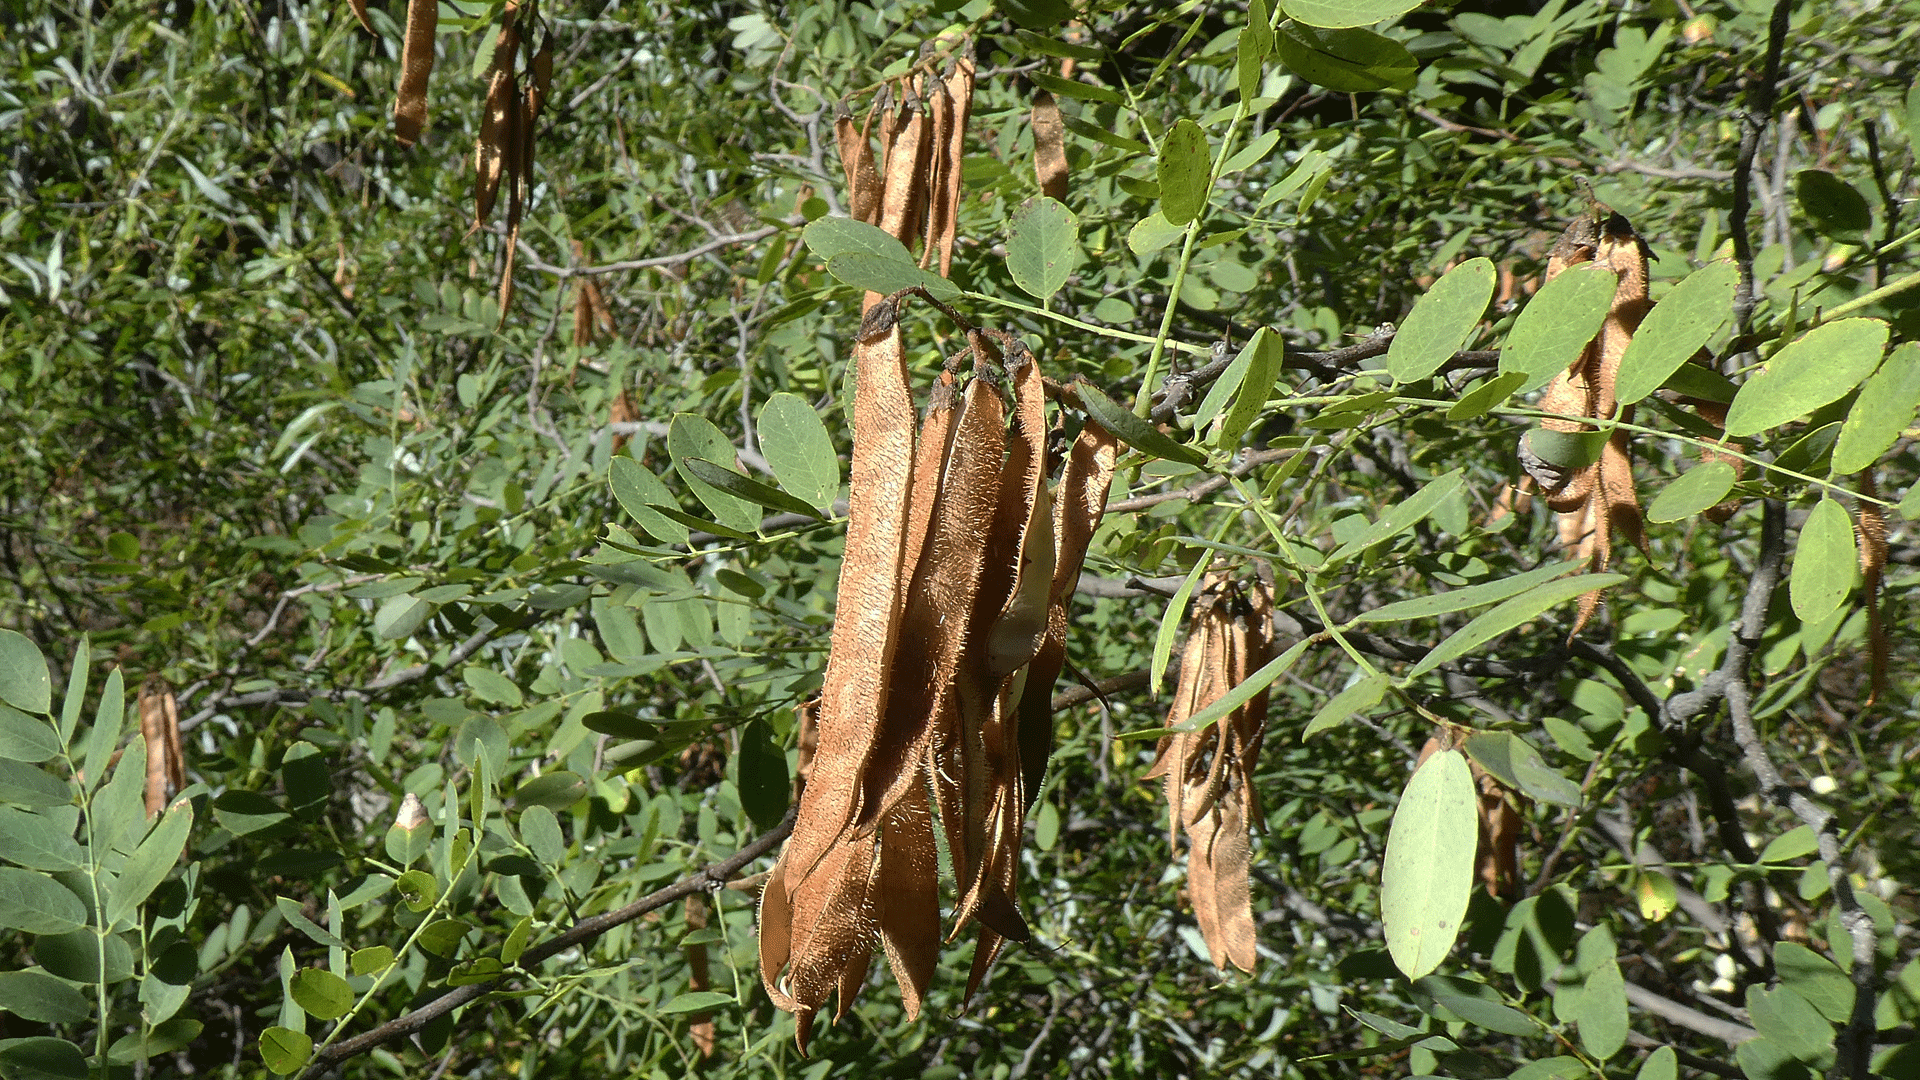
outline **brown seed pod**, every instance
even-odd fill
[[[1065,129],[1057,103],[1048,91],[1041,89],[1035,92],[1031,109],[1031,122],[1035,147],[1035,167],[1040,188],[1045,196],[1064,202],[1067,193],[1068,164],[1065,152]]]
[[[401,63],[402,73],[396,96],[394,111],[396,138],[405,146],[412,146],[419,140],[427,119],[426,91],[434,63],[434,49],[438,9],[437,0],[409,0],[407,23]]]

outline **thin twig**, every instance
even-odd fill
[[[1752,170],[1760,139],[1769,122],[1778,92],[1777,78],[1792,8],[1791,0],[1776,0],[1771,14],[1763,76],[1748,86],[1748,107],[1743,118],[1742,133],[1733,176],[1733,189],[1730,225],[1740,279],[1733,304],[1736,333],[1744,335],[1751,329],[1751,315],[1756,302],[1753,268],[1754,255],[1747,222],[1751,207]]]

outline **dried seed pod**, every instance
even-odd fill
[[[150,819],[165,810],[169,798],[185,787],[183,746],[180,735],[176,699],[172,690],[158,675],[148,677],[139,692],[137,710],[139,715],[142,737],[146,747],[145,808]]]
[[[394,107],[396,137],[404,146],[412,146],[418,141],[424,129],[427,116],[426,91],[434,63],[434,47],[437,24],[438,0],[409,0],[407,22],[401,65],[402,72]]]
[[[377,34],[372,26],[368,12],[366,0],[349,0],[350,7],[357,20],[369,34]]]
[[[903,118],[895,121],[895,137],[887,152],[884,174],[884,188],[879,226],[906,246],[910,245],[916,232],[915,226],[923,211],[927,200],[926,175],[931,138],[931,125],[917,98],[909,91],[902,104]]]
[[[963,191],[964,138],[970,117],[975,78],[975,67],[971,42],[966,42],[962,47],[944,81],[944,90],[953,103],[954,117],[947,144],[943,151],[948,161],[943,187],[935,190],[934,197],[944,201],[946,210],[940,215],[941,227],[935,237],[940,253],[939,269],[942,276],[949,276]]]
[[[844,102],[837,107],[835,121],[836,143],[847,182],[847,198],[850,214],[855,220],[871,223],[876,218],[881,196],[881,182],[875,165],[870,133],[874,112],[869,112],[865,127],[856,127],[851,114]]]
[[[689,1034],[702,1059],[712,1057],[716,1042],[716,1032],[711,1011],[698,1011],[688,1015]],[[690,973],[689,990],[695,992],[712,989],[708,948],[703,941],[685,947]],[[704,929],[708,924],[706,898],[700,892],[687,895],[683,908],[686,925],[692,930]]]
[[[1889,551],[1885,518],[1878,504],[1869,500],[1877,495],[1871,471],[1862,472],[1860,493],[1865,497],[1859,502],[1856,513],[1859,558],[1867,616],[1871,688],[1864,706],[1870,706],[1884,697],[1887,687],[1887,675],[1890,658],[1890,636],[1885,624],[1881,591]]]
[[[1057,103],[1048,91],[1041,89],[1035,92],[1031,109],[1031,122],[1035,147],[1035,167],[1040,188],[1045,196],[1064,202],[1067,193],[1068,164],[1065,152],[1065,129]]]
[[[952,210],[946,190],[950,183],[949,174],[957,169],[958,163],[949,154],[953,141],[953,126],[956,118],[954,104],[942,80],[929,80],[928,102],[931,125],[930,160],[928,171],[929,196],[924,211],[923,246],[919,261],[923,269],[931,265],[939,246],[939,240],[946,230],[946,217]]]

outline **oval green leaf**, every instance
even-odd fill
[[[0,758],[23,763],[37,763],[46,761],[59,754],[62,747],[57,731],[48,723],[6,705],[0,705]]]
[[[826,265],[830,275],[844,284],[874,292],[889,294],[916,287],[923,288],[936,299],[947,300],[957,298],[961,292],[952,282],[920,267],[909,259],[900,259],[864,252],[843,252],[828,259]]]
[[[679,413],[674,416],[669,429],[667,448],[676,468],[695,495],[713,514],[717,523],[748,534],[755,532],[759,526],[760,511],[753,503],[730,494],[698,478],[686,465],[689,459],[730,462],[736,458],[735,448],[720,429],[704,417],[689,413]]]
[[[785,751],[773,742],[771,726],[764,720],[756,718],[740,728],[738,772],[738,784],[741,804],[751,822],[762,831],[778,826],[788,808],[791,787]]]
[[[823,512],[829,510],[840,488],[840,464],[829,433],[816,411],[800,395],[782,391],[771,396],[761,410],[757,424],[760,449],[783,488]]]
[[[94,1009],[80,993],[69,984],[40,969],[28,969],[0,972],[0,1009],[37,1023],[77,1024],[85,1022],[94,1015]]]
[[[711,991],[696,991],[677,995],[659,1008],[658,1013],[662,1015],[671,1015],[691,1012],[708,1011],[733,1004],[736,1000],[732,995]]]
[[[537,810],[543,811],[550,819],[555,811],[571,807],[587,794],[587,783],[581,776],[567,770],[555,770],[521,783],[514,796],[515,805],[526,809],[529,814]]]
[[[1602,1061],[1610,1058],[1624,1046],[1628,1031],[1628,1016],[1624,981],[1615,958],[1607,957],[1587,976],[1583,990],[1578,997],[1579,1006],[1574,1017],[1582,1046],[1590,1055]]]
[[[1357,713],[1361,713],[1379,703],[1389,685],[1389,679],[1383,674],[1375,674],[1346,687],[1326,703],[1315,715],[1300,735],[1303,740],[1323,730],[1338,725]]]
[[[1412,87],[1419,65],[1401,43],[1366,29],[1319,29],[1298,23],[1284,25],[1275,38],[1279,58],[1287,68],[1308,81],[1340,93],[1361,93],[1393,88],[1405,89]]]
[[[1857,472],[1873,464],[1913,422],[1920,409],[1920,343],[1908,342],[1896,348],[1872,377],[1867,380],[1844,422],[1832,458],[1832,469],[1837,475]]]
[[[1791,560],[1789,595],[1793,611],[1803,623],[1819,623],[1836,612],[1852,588],[1857,568],[1857,550],[1852,522],[1846,510],[1832,498],[1822,498],[1809,515],[1802,528],[1798,546]]]
[[[107,906],[106,926],[111,927],[134,915],[138,908],[173,869],[185,847],[193,820],[191,803],[182,802],[169,809],[159,823],[128,858],[113,886]]]
[[[1761,373],[1747,380],[1734,399],[1726,420],[1726,433],[1734,438],[1753,435],[1804,416],[1848,393],[1878,365],[1889,334],[1887,323],[1873,318],[1842,319],[1813,329],[1772,356]]]
[[[1501,350],[1500,371],[1525,373],[1527,379],[1516,392],[1527,393],[1549,382],[1555,375],[1571,366],[1598,332],[1609,311],[1618,285],[1617,274],[1591,264],[1578,264],[1563,271],[1537,293],[1521,311]]]
[[[1386,359],[1386,368],[1399,383],[1418,382],[1430,377],[1461,348],[1485,312],[1498,278],[1492,261],[1483,257],[1470,260],[1445,273],[1415,304],[1393,338]]]
[[[1462,747],[1472,758],[1507,787],[1541,801],[1577,808],[1581,802],[1580,788],[1568,778],[1547,766],[1537,751],[1523,738],[1508,732],[1484,732],[1469,736]]]
[[[0,859],[34,870],[61,871],[81,869],[84,864],[85,852],[73,838],[71,823],[63,825],[46,816],[11,806],[0,806]]]
[[[1615,387],[1617,400],[1622,406],[1639,401],[1657,389],[1731,319],[1734,294],[1738,281],[1738,269],[1731,260],[1711,262],[1684,279],[1646,315],[1621,359]]]
[[[308,1013],[322,1020],[335,1019],[345,1014],[353,1004],[354,994],[344,979],[324,969],[308,968],[294,973],[290,981],[290,991],[296,1003]]]
[[[87,909],[73,893],[50,877],[38,872],[0,866],[0,925],[35,935],[56,935],[79,929],[87,923]]]
[[[1655,523],[1666,523],[1689,518],[1723,501],[1737,479],[1732,464],[1722,461],[1713,461],[1696,466],[1667,484],[1648,506],[1646,514],[1648,520]]]
[[[1397,17],[1419,6],[1421,0],[1281,0],[1280,8],[1289,17],[1310,26],[1333,29],[1366,26]]]
[[[1448,421],[1461,421],[1480,417],[1503,403],[1529,381],[1525,372],[1509,371],[1480,382],[1464,394],[1445,414]]]
[[[1858,245],[1863,243],[1872,224],[1872,214],[1867,200],[1860,192],[1836,175],[1822,170],[1808,169],[1797,173],[1795,180],[1795,197],[1805,215],[1820,233],[1842,243]]]
[[[687,526],[660,513],[651,507],[673,505],[674,499],[670,491],[659,478],[639,462],[621,454],[613,459],[609,473],[610,486],[613,494],[621,506],[645,532],[656,539],[667,543],[684,544],[689,541],[689,530]]]
[[[270,1071],[281,1076],[297,1072],[311,1056],[313,1044],[309,1036],[284,1027],[274,1026],[262,1032],[259,1043],[262,1059]]]
[[[49,670],[43,655],[30,639],[13,630],[0,629],[0,700],[29,713],[45,714],[50,712],[50,683]]]
[[[79,1047],[65,1040],[46,1036],[7,1039],[0,1046],[0,1075],[12,1080],[85,1080],[90,1075],[86,1059]]]
[[[1058,291],[1083,259],[1078,240],[1079,228],[1078,218],[1061,203],[1049,197],[1042,197],[1014,213],[1006,246],[1006,262],[1009,273],[1018,287],[1039,299],[1046,300]]]
[[[1204,131],[1193,120],[1182,118],[1163,137],[1157,168],[1162,216],[1171,226],[1183,226],[1196,217],[1205,204],[1210,186],[1211,156]]]
[[[412,636],[433,612],[433,605],[426,600],[407,594],[387,598],[377,610],[374,617],[374,627],[377,637],[383,640],[400,640]]]
[[[824,262],[844,253],[863,253],[907,263],[913,263],[912,255],[899,240],[878,226],[845,217],[821,217],[808,224],[802,234],[805,243],[814,256]]]
[[[1384,855],[1381,900],[1385,938],[1395,965],[1411,980],[1431,973],[1448,954],[1458,934],[1469,900],[1478,835],[1477,798],[1466,760],[1459,751],[1449,750],[1435,753],[1412,774],[1395,812]]]

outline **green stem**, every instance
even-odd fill
[[[1920,286],[1920,271],[1916,271],[1835,307],[1823,313],[1819,323],[1826,323],[1903,292]]]

